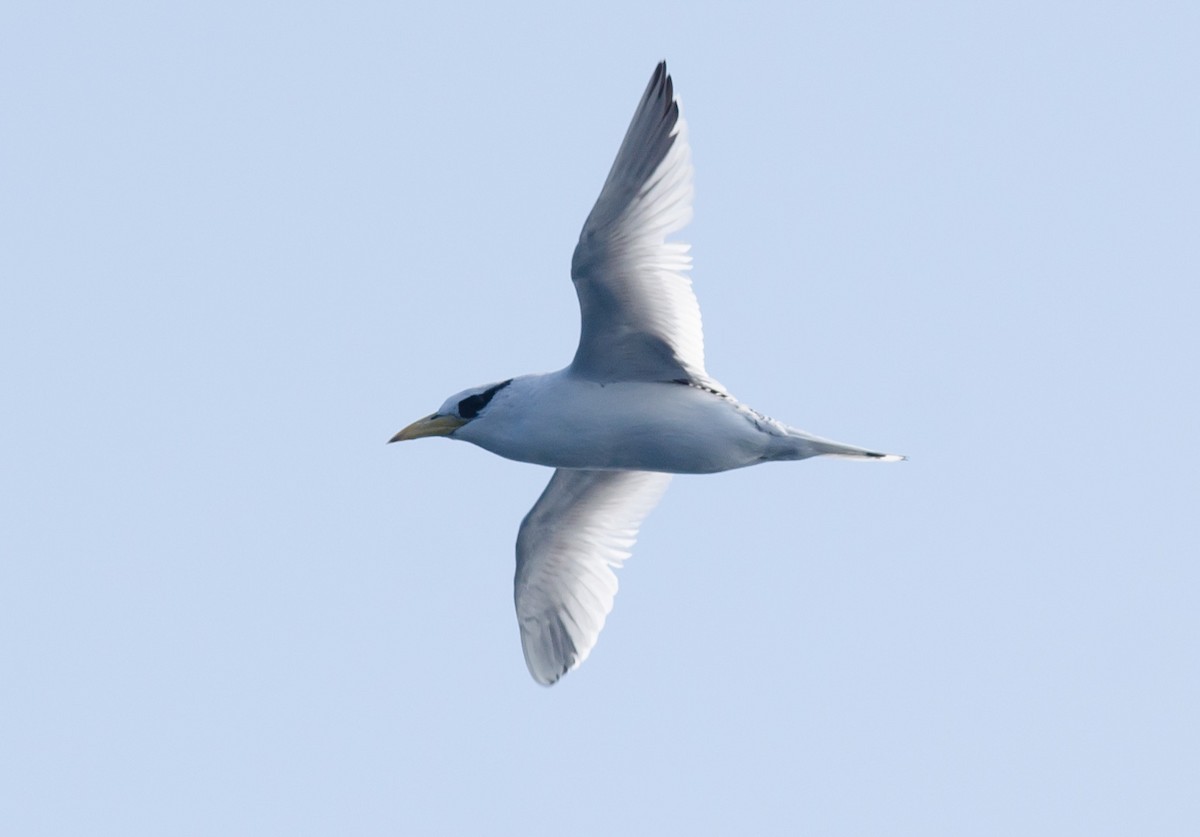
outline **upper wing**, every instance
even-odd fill
[[[614,571],[629,555],[642,521],[658,501],[670,480],[669,473],[559,469],[520,526],[516,549],[515,601],[525,659],[533,678],[543,685],[550,685],[584,661],[594,645],[613,604],[618,585]]]
[[[640,102],[598,200],[585,223],[572,260],[572,275],[580,304],[582,319],[580,342],[571,369],[583,377],[599,381],[632,380],[666,381],[681,379],[711,384],[705,372],[701,318],[698,304],[685,273],[691,265],[688,244],[666,241],[667,235],[684,227],[692,217],[692,167],[685,123],[664,61],[658,65]]]

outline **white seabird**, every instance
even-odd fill
[[[740,403],[705,372],[700,310],[684,271],[691,269],[687,244],[665,240],[688,223],[692,212],[692,167],[685,123],[664,61],[658,65],[639,104],[598,199],[584,225],[572,259],[571,273],[582,313],[580,342],[571,365],[557,372],[521,376],[454,394],[434,413],[402,429],[391,442],[436,435],[467,441],[506,458],[557,468],[546,489],[522,522],[516,544],[515,601],[525,659],[535,681],[548,686],[586,660],[611,610],[618,585],[614,571],[628,558],[643,519],[659,500],[673,473],[712,473],[768,462],[827,455],[893,461],[904,458],[834,442],[779,423]]]

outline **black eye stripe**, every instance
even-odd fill
[[[481,394],[476,394],[460,401],[458,407],[459,416],[465,419],[474,418],[487,402],[487,399]]]
[[[473,395],[461,400],[458,405],[458,415],[464,419],[473,419],[489,403],[496,393],[511,383],[512,378],[494,386],[481,393]]]

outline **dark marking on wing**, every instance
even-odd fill
[[[671,383],[688,386],[717,396],[724,399],[729,399],[731,396],[727,393],[720,390],[695,381],[683,378],[672,379]]]

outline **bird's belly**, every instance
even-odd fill
[[[769,440],[732,401],[683,384],[621,383],[616,384],[581,384],[572,391],[570,398],[547,399],[531,412],[513,437],[488,447],[497,454],[514,459],[560,468],[647,470],[680,473],[710,473],[742,467],[761,461]]]

